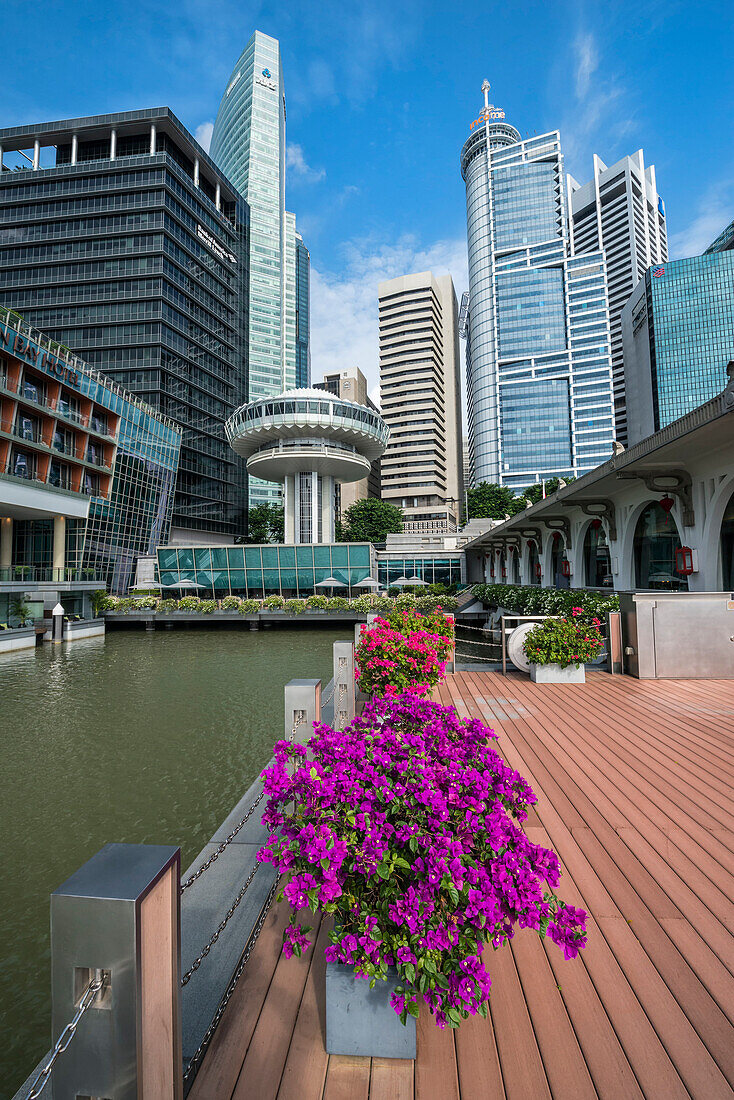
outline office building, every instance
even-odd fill
[[[227,447],[224,421],[247,397],[246,299],[247,267],[247,208],[243,199],[167,107],[0,130],[3,169],[0,180],[0,302],[22,314],[25,319],[181,426],[183,437],[173,516],[174,538],[232,540],[246,530],[246,476]]]
[[[711,244],[705,249],[704,254],[734,250],[734,220],[728,224]]]
[[[326,390],[343,400],[357,403],[370,409],[379,416],[379,411],[368,395],[367,379],[357,367],[325,375],[322,383],[316,384],[314,388]],[[369,475],[358,481],[336,485],[335,507],[337,519],[341,519],[348,508],[357,501],[369,498],[379,498],[381,489],[381,457],[372,460]]]
[[[613,448],[614,420],[605,253],[598,251],[573,256],[569,241],[560,137],[557,131],[524,140],[516,129],[502,120],[504,112],[488,104],[488,82],[484,82],[485,106],[461,152],[461,172],[466,184],[469,275],[468,327],[470,343],[469,425],[475,483],[493,482],[520,489],[553,475],[578,475],[608,458]]]
[[[311,385],[310,332],[310,254],[300,233],[296,231],[295,235],[296,313],[296,387],[305,389]]]
[[[655,168],[645,166],[643,149],[609,167],[597,156],[593,156],[593,179],[582,186],[569,175],[567,179],[569,212],[569,240],[572,255],[604,250],[606,257],[615,412],[616,439],[623,445],[627,445],[627,417],[622,346],[621,313],[635,286],[649,267],[668,260],[667,237],[664,203],[657,191]]]
[[[249,331],[249,399],[276,395],[298,384],[298,342],[303,340],[304,328],[298,328],[298,238],[294,215],[285,210],[285,93],[279,41],[256,30],[236,63],[218,110],[211,141],[211,156],[244,197],[250,208]],[[280,487],[251,479],[249,489],[250,505],[280,501]]]
[[[633,445],[719,394],[726,384],[728,363],[734,359],[734,250],[723,250],[656,265],[645,273],[622,313],[625,383],[628,399],[629,444]]]
[[[363,480],[369,472],[371,463],[383,453],[390,431],[379,414],[356,403],[342,400],[323,390],[297,389],[278,395],[275,399],[263,398],[241,407],[226,424],[227,436],[234,451],[246,460],[250,475],[272,482],[284,483],[285,539],[286,544],[333,543],[335,538],[335,484]]]
[[[37,620],[60,599],[68,616],[87,613],[89,592],[103,587],[123,595],[135,580],[137,558],[155,553],[156,546],[169,540],[182,432],[175,424],[8,311],[0,306],[0,621],[7,621],[9,603],[22,596]]]
[[[406,532],[456,530],[463,502],[463,465],[457,301],[451,276],[425,272],[400,277],[379,283],[380,378],[382,415],[390,429],[390,439],[381,464],[381,498],[404,509]]]

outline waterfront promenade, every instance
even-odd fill
[[[448,676],[435,695],[463,715],[481,718],[499,733],[498,751],[531,782],[539,801],[524,826],[534,841],[554,847],[563,865],[562,896],[590,913],[588,946],[574,962],[565,962],[556,949],[527,930],[487,960],[494,981],[488,1020],[474,1017],[455,1031],[438,1031],[428,1013],[420,1015],[416,1063],[327,1056],[323,1047],[324,927],[318,928],[317,949],[287,961],[279,951],[287,907],[274,906],[188,1095],[194,1100],[266,1099],[291,1100],[571,1100],[578,1098],[682,1100],[730,1099],[734,1082],[733,794],[734,790],[734,681],[644,681],[592,671],[585,685],[534,685],[524,675],[464,671]]]

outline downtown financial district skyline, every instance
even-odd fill
[[[723,390],[734,349],[732,240],[726,229],[703,256],[669,263],[664,202],[641,149],[609,166],[594,154],[592,179],[581,185],[565,173],[559,132],[524,139],[490,100],[485,80],[484,103],[460,152],[460,169],[466,185],[469,282],[459,305],[451,277],[412,272],[378,285],[381,413],[392,432],[385,452],[361,483],[335,487],[337,514],[352,501],[378,494],[404,510],[408,532],[454,531],[461,518],[465,489],[484,480],[520,490],[552,476],[577,477]],[[223,93],[208,155],[167,107],[0,130],[0,303],[176,423],[182,434],[170,543],[230,542],[245,531],[247,506],[281,501],[281,486],[250,476],[226,442],[225,424],[242,405],[311,386],[309,252],[285,201],[285,85],[278,40],[256,31],[241,54]],[[315,385],[369,407],[365,378],[354,365]],[[467,442],[462,442],[460,337],[466,341]]]

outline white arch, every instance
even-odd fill
[[[702,584],[697,588],[704,591],[719,591],[723,586],[721,551],[721,527],[725,510],[734,491],[734,475],[724,479],[716,491],[708,507],[708,512],[699,547],[699,574]]]
[[[615,589],[620,590],[633,590],[637,588],[634,557],[634,536],[638,521],[642,513],[650,504],[659,503],[660,498],[654,495],[647,497],[633,507],[624,525],[624,529],[620,532],[618,523],[618,532],[621,536],[617,544],[619,548],[619,572],[615,581]],[[675,522],[679,539],[682,539],[681,532],[684,528],[679,504],[677,498],[669,514]]]

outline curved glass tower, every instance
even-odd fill
[[[237,62],[222,99],[213,129],[210,156],[247,200],[250,210],[249,331],[249,398],[274,396],[296,384],[295,322],[295,276],[296,248],[294,216],[285,213],[285,93],[278,41],[256,30]],[[250,482],[250,505],[279,500],[280,488],[252,478]]]
[[[603,250],[573,256],[569,243],[560,134],[553,132],[524,140],[513,126],[496,120],[505,114],[488,104],[485,81],[485,106],[461,152],[461,171],[466,184],[469,275],[469,297],[466,326],[471,348],[468,362],[469,434],[476,483],[491,481],[518,489],[552,475],[580,475],[611,456],[614,433],[606,265]]]

